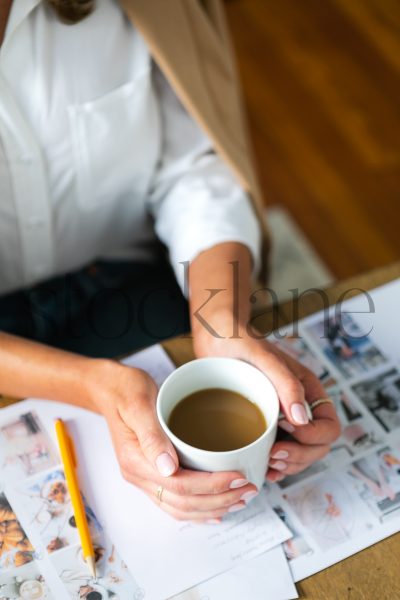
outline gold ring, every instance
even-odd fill
[[[323,399],[319,399],[313,402],[309,405],[311,410],[312,411],[319,406],[323,405],[324,404],[329,404],[335,407],[334,401],[332,399],[328,398],[321,398]]]
[[[162,486],[158,486],[156,492],[157,501],[162,502],[162,496],[164,488]]]

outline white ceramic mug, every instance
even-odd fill
[[[239,471],[260,490],[265,478],[270,450],[275,440],[279,413],[279,400],[275,389],[270,381],[260,370],[246,362],[237,359],[212,357],[193,360],[176,369],[164,382],[160,388],[157,400],[157,415],[163,429],[176,448],[181,465],[196,470],[213,471]],[[183,398],[197,391],[208,388],[219,388],[231,390],[241,394],[258,406],[266,419],[267,429],[260,437],[245,447],[229,451],[215,452],[193,447],[176,437],[168,427],[168,420],[173,409]]]

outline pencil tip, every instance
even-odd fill
[[[87,565],[91,575],[94,581],[97,582],[96,568],[95,563],[95,559],[93,556],[89,556],[87,557],[86,557],[85,561]]]

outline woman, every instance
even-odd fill
[[[272,482],[302,470],[325,455],[340,430],[335,412],[329,401],[319,404],[310,423],[304,406],[326,396],[318,380],[305,368],[270,345],[248,325],[251,280],[260,262],[260,226],[250,201],[221,158],[214,153],[210,141],[183,108],[161,72],[151,61],[149,51],[136,26],[129,22],[116,1],[85,2],[62,0],[9,0],[2,5],[2,30],[6,30],[1,49],[1,135],[4,167],[1,173],[0,270],[1,277],[0,392],[7,395],[51,398],[101,412],[107,419],[122,473],[175,518],[217,522],[226,512],[241,509],[258,491],[237,472],[207,474],[179,468],[176,452],[158,425],[154,408],[156,386],[146,373],[103,358],[88,358],[80,354],[107,357],[151,342],[149,323],[155,332],[172,323],[165,336],[185,331],[184,300],[164,260],[155,257],[156,238],[163,242],[182,291],[189,296],[189,311],[196,356],[231,356],[250,361],[269,375],[278,391],[286,419],[280,423],[293,439],[275,443],[267,476]],[[144,15],[165,42],[165,27],[180,24],[173,37],[190,40],[174,10],[185,3],[164,3],[123,1],[125,8],[131,6],[138,23]],[[125,310],[129,326],[112,331],[112,319]],[[219,42],[204,22],[208,49]],[[147,282],[156,278],[163,280],[158,294]],[[180,54],[174,62],[183,72],[187,57]],[[185,4],[185,10],[202,10],[198,2]],[[204,69],[219,62],[208,57]],[[146,311],[150,297],[153,301],[150,318]],[[155,496],[159,485],[163,488],[162,498]],[[160,55],[160,64],[172,65]],[[106,335],[98,330],[106,322]],[[129,313],[133,304],[136,318]],[[196,13],[202,23],[205,15]]]

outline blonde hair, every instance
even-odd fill
[[[49,4],[53,7],[59,19],[66,24],[74,24],[82,20],[90,14],[94,9],[96,0],[47,0]]]

